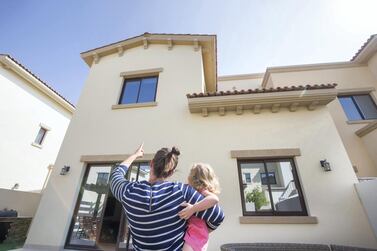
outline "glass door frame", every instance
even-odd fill
[[[111,166],[115,164],[116,163],[86,163],[84,166],[85,170],[84,175],[81,181],[79,193],[77,197],[76,202],[71,220],[70,227],[69,226],[67,237],[65,242],[64,249],[75,249],[79,250],[98,251],[103,251],[97,246],[99,235],[99,234],[96,235],[95,244],[94,246],[84,245],[80,245],[70,244],[70,242],[75,224],[76,219],[78,215],[80,204],[80,202],[83,196],[84,192],[83,185],[87,180],[89,175],[90,169],[93,166]],[[97,233],[101,233],[102,225],[104,210],[102,210],[99,219],[99,223],[97,229]],[[108,196],[108,192],[105,196],[104,200],[103,209],[104,207],[105,209]],[[110,174],[113,169],[113,167],[111,167],[110,172]]]
[[[76,245],[70,243],[73,232],[78,214],[80,205],[84,193],[83,184],[87,182],[90,170],[92,166],[111,166],[110,175],[114,168],[114,167],[118,162],[110,162],[106,163],[88,163],[84,164],[85,171],[80,183],[80,189],[77,197],[76,202],[72,216],[65,243],[64,248],[65,249],[87,250],[90,251],[104,251],[98,245],[103,223],[104,215],[107,204],[108,195],[111,193],[109,186],[108,191],[105,195],[103,206],[103,210],[102,210],[98,219],[98,224],[96,232],[95,244],[94,246],[86,245]],[[124,233],[127,226],[127,218],[122,206],[122,211],[120,219],[119,229],[117,237],[115,244],[115,251],[122,251],[133,250],[129,248],[130,234],[126,235],[127,241],[127,248],[121,248],[119,247],[121,240],[125,233]],[[137,164],[137,168],[136,181],[138,181],[140,172],[140,164],[149,163],[148,161],[137,161],[132,164]],[[129,179],[131,174],[132,166],[134,165],[131,165],[126,174],[126,178]]]

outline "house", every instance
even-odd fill
[[[374,215],[376,207],[364,193],[359,197],[354,185],[359,183],[358,178],[377,176],[375,128],[377,74],[376,37],[372,38],[350,62],[268,68],[265,73],[217,77],[216,35],[207,35],[144,34],[85,52],[80,55],[90,68],[89,74],[66,136],[27,238],[24,249],[45,250],[126,250],[130,241],[126,220],[120,205],[108,190],[108,178],[113,165],[125,159],[143,141],[145,145],[145,156],[134,164],[127,175],[130,180],[148,179],[149,163],[156,151],[164,146],[179,146],[182,154],[174,180],[185,182],[191,164],[195,162],[208,162],[213,166],[220,179],[222,190],[219,202],[227,215],[223,225],[210,236],[210,250],[218,250],[222,244],[233,242],[284,242],[329,243],[367,247],[377,247]],[[373,184],[367,188],[367,194],[373,194]],[[69,165],[69,172],[60,172]]]
[[[0,158],[1,162],[0,171],[0,208],[16,209],[21,216],[34,216],[40,197],[39,192],[44,188],[46,184],[74,111],[75,107],[24,66],[8,55],[0,54],[0,112],[1,116],[0,125]]]

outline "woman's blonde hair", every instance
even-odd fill
[[[188,183],[198,191],[203,190],[209,190],[207,191],[217,194],[221,193],[220,192],[220,187],[218,179],[213,169],[209,164],[201,163],[195,163],[191,168],[190,173],[188,179]]]

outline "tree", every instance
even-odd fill
[[[265,206],[269,204],[269,202],[266,197],[263,191],[258,187],[255,187],[251,192],[247,192],[246,195],[246,202],[250,202],[254,203],[257,212],[263,206]]]

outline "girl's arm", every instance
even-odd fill
[[[216,205],[219,201],[219,199],[217,195],[206,190],[201,193],[206,197],[204,199],[199,202],[195,203],[194,205],[187,203],[186,202],[181,205],[185,207],[185,208],[178,213],[181,219],[185,219],[185,220],[189,219],[192,215],[198,212],[211,208]]]
[[[111,191],[116,199],[120,201],[122,200],[122,196],[124,193],[127,187],[131,182],[126,179],[125,178],[125,174],[126,174],[129,167],[136,158],[142,157],[144,153],[143,148],[143,143],[135,152],[135,153],[131,155],[112,171],[110,178],[110,187]]]

